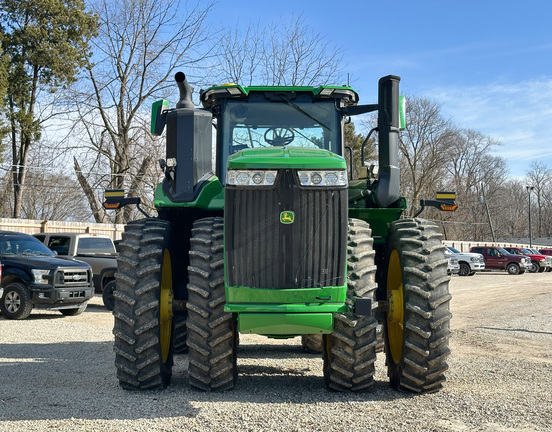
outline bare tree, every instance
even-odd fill
[[[327,41],[325,36],[310,30],[303,16],[299,15],[287,21],[283,20],[267,23],[263,26],[250,24],[246,26],[237,25],[234,29],[228,30],[220,42],[217,58],[222,80],[247,85],[254,83],[265,85],[308,85],[335,84],[342,80],[343,62],[343,50]]]
[[[410,204],[410,213],[416,213],[419,201],[423,194],[434,196],[438,182],[445,178],[445,169],[447,160],[446,145],[452,135],[452,130],[449,124],[441,115],[440,106],[435,102],[421,97],[409,97],[408,108],[406,115],[407,128],[401,133],[399,141],[401,172],[401,184],[402,190]]]
[[[537,237],[543,237],[543,217],[546,192],[552,179],[552,170],[539,161],[535,161],[531,163],[530,168],[526,173],[527,177],[527,186],[533,187],[532,192],[536,196],[537,214]]]
[[[70,176],[63,172],[64,167],[63,156],[58,152],[53,152],[48,142],[40,141],[30,149],[26,169],[26,193],[22,195],[20,217],[31,219],[66,220],[81,221],[90,220],[91,216],[90,211],[86,202],[79,193],[79,185]],[[0,185],[4,193],[0,209],[0,216],[9,217],[13,206],[13,195],[6,192],[13,187],[13,177],[6,176],[0,180]]]
[[[158,144],[148,132],[149,105],[145,103],[167,95],[167,82],[176,69],[182,68],[189,73],[197,70],[210,53],[205,44],[209,36],[205,21],[213,3],[198,3],[190,9],[178,0],[97,0],[92,7],[99,17],[100,25],[99,36],[92,42],[96,54],[87,66],[87,79],[82,78],[78,93],[78,102],[79,119],[74,128],[75,135],[84,136],[81,146],[89,152],[85,155],[81,154],[77,161],[82,172],[90,172],[90,176],[82,175],[79,180],[88,197],[97,220],[101,220],[97,206],[97,199],[91,198],[90,191],[101,185],[105,188],[128,189],[130,196],[135,196],[143,184],[144,175],[149,169],[157,150],[152,151]],[[117,222],[122,222],[123,215],[119,213]],[[82,83],[88,81],[90,88],[83,87]]]
[[[59,172],[45,173],[47,174],[29,171],[27,179],[29,185],[22,204],[22,216],[29,219],[48,220],[64,220],[81,221],[90,220],[90,211],[87,207],[86,202],[80,194],[76,193],[79,188],[78,184],[71,178]]]

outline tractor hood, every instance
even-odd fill
[[[248,168],[261,169],[265,168],[276,169],[284,168],[299,169],[346,169],[346,163],[344,158],[327,150],[319,149],[289,147],[275,148],[261,148],[241,150],[228,158],[228,169],[243,169]]]

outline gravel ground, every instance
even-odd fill
[[[239,379],[235,390],[222,393],[205,393],[189,389],[186,355],[175,356],[172,385],[162,392],[127,392],[118,387],[114,363],[112,327],[114,317],[102,307],[101,298],[94,298],[85,313],[77,317],[64,317],[57,312],[35,310],[26,321],[9,321],[0,316],[0,431],[336,431],[552,431],[552,273],[512,276],[500,273],[484,273],[469,277],[453,276],[450,287],[453,311],[450,366],[444,389],[437,394],[419,395],[394,391],[389,387],[382,352],[377,359],[376,382],[369,393],[349,394],[329,392],[324,387],[321,357],[302,353],[299,338],[279,342],[256,336],[241,336],[238,361]]]

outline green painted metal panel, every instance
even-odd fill
[[[314,314],[302,313],[292,313],[288,314],[274,313],[243,313],[238,315],[238,330],[242,333],[266,335],[290,335],[313,334],[330,334],[333,330],[333,315],[330,313],[318,313]]]
[[[320,149],[298,148],[289,147],[285,148],[264,148],[243,150],[233,155],[228,158],[228,169],[243,169],[247,168],[258,169],[266,168],[275,169],[283,168],[298,169],[346,169],[346,163],[344,158],[327,150]]]
[[[406,202],[403,198],[399,198],[399,207],[395,208],[349,208],[349,217],[363,220],[369,223],[371,227],[375,243],[384,242],[387,237],[390,224],[394,221],[399,219],[406,208]]]
[[[315,288],[293,289],[270,289],[226,286],[226,298],[227,304],[238,303],[265,304],[300,304],[305,305],[340,304],[344,304],[346,300],[346,293],[347,287],[345,285],[340,287],[327,287]]]
[[[331,303],[319,304],[311,304],[307,305],[301,304],[253,304],[249,303],[239,304],[227,304],[223,307],[225,312],[234,313],[248,312],[249,313],[255,312],[264,313],[304,313],[347,312],[347,307],[344,303],[340,304]]]
[[[217,177],[213,177],[204,184],[197,197],[193,201],[179,202],[173,202],[165,193],[161,183],[158,184],[155,191],[154,204],[156,208],[179,207],[188,207],[215,210],[219,210],[224,208],[224,189]]]

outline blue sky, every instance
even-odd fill
[[[311,29],[324,35],[327,41],[342,48],[345,55],[345,71],[349,73],[352,86],[358,91],[362,103],[374,103],[377,99],[377,81],[381,76],[392,74],[401,76],[401,93],[430,98],[441,105],[443,115],[458,126],[476,130],[502,142],[496,153],[507,160],[511,177],[523,178],[533,161],[540,161],[552,169],[552,1],[472,0],[441,1],[433,0],[388,1],[358,0],[339,1],[333,0],[280,0],[273,2],[254,0],[218,0],[210,17],[213,22],[228,25],[291,17],[302,14]]]

